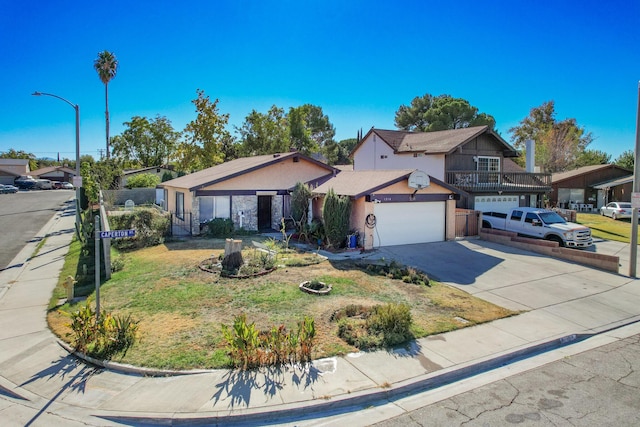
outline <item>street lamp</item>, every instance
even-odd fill
[[[82,186],[82,182],[80,174],[80,124],[79,105],[73,103],[66,99],[54,94],[35,91],[32,95],[35,96],[50,96],[61,100],[73,107],[75,111],[76,127],[76,153],[75,174],[74,185],[76,188],[76,231],[78,234],[78,238],[80,238],[79,234],[80,232],[80,187]]]

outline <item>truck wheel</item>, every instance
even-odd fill
[[[482,225],[483,228],[491,229],[492,228],[491,223],[488,222],[483,220]]]
[[[544,239],[551,241],[557,242],[559,245],[559,247],[563,247],[564,245],[564,244],[563,240],[559,237],[555,235],[551,235],[547,237]]]

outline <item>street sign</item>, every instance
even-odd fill
[[[631,193],[631,198],[632,208],[640,208],[640,193],[634,192]]]
[[[119,230],[103,231],[99,231],[99,236],[101,239],[108,238],[120,238],[131,237],[135,236],[135,231],[134,229],[131,229],[127,230]]]

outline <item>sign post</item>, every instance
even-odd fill
[[[101,267],[100,258],[100,244],[99,246],[100,238],[100,217],[96,215],[95,220],[95,269],[95,285],[96,307],[96,322],[98,322],[100,318],[100,265]]]
[[[135,229],[120,230],[100,231],[100,217],[96,215],[95,224],[95,284],[96,306],[96,319],[99,320],[100,316],[100,247],[99,243],[101,239],[109,238],[118,238],[135,237]]]

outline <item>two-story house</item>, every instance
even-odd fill
[[[457,203],[458,208],[474,209],[485,212],[492,211],[507,212],[511,207],[543,205],[543,196],[551,191],[551,174],[527,172],[511,160],[519,153],[499,135],[486,126],[480,126],[450,130],[431,132],[414,132],[394,130],[384,130],[372,128],[363,138],[351,153],[355,171],[366,170],[418,169],[424,171],[432,177],[461,190],[461,196]]]

